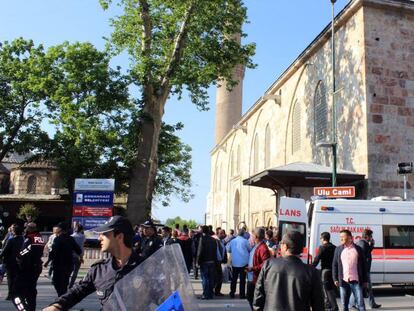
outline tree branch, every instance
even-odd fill
[[[150,14],[150,10],[149,5],[147,0],[138,0],[140,5],[141,11],[140,13],[143,24],[142,26],[143,32],[142,30],[141,45],[142,53],[144,61],[144,72],[143,95],[144,99],[148,99],[153,97],[153,89],[154,91],[152,80],[152,70],[149,64],[151,55],[152,41],[152,26]]]
[[[161,97],[167,99],[169,92],[169,83],[171,78],[174,74],[177,69],[181,59],[187,36],[188,30],[188,26],[190,22],[194,12],[196,5],[196,0],[193,0],[190,4],[185,15],[184,19],[179,32],[175,40],[174,49],[169,63],[161,84]]]
[[[144,56],[149,56],[151,50],[152,40],[152,26],[149,9],[149,5],[147,1],[148,0],[139,0],[139,2],[141,9],[141,16],[143,23],[142,44],[142,49]]]

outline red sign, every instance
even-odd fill
[[[113,215],[112,207],[99,207],[79,206],[74,206],[72,215],[75,216],[79,216],[106,217],[112,217]]]
[[[112,208],[110,207],[83,207],[83,216],[87,216],[104,217],[111,217],[112,215]]]
[[[315,187],[314,190],[314,195],[319,196],[324,196],[328,198],[354,198],[355,196],[355,187],[353,186],[349,186],[347,187]]]

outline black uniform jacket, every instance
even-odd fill
[[[257,280],[254,296],[253,306],[253,310],[268,311],[306,311],[310,310],[315,311],[320,311],[324,310],[323,306],[322,287],[320,278],[314,267],[304,264],[301,259],[295,256],[288,256],[288,257],[268,259],[264,264]]]
[[[141,241],[141,246],[140,255],[145,259],[149,257],[153,254],[159,249],[163,246],[162,240],[155,235],[154,236],[148,237],[144,237]]]
[[[70,289],[69,289],[67,293],[58,298],[54,303],[59,303],[65,311],[75,305],[88,295],[96,291],[101,303],[101,310],[110,310],[105,308],[105,304],[113,291],[114,286],[117,281],[121,279],[132,270],[138,266],[142,262],[142,258],[137,253],[133,251],[126,265],[121,268],[118,268],[115,263],[113,257],[99,261],[93,264],[84,279]]]

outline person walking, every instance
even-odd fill
[[[341,303],[342,303],[344,311],[348,311],[350,298],[352,292],[356,300],[359,311],[366,311],[363,295],[363,287],[366,287],[368,279],[366,267],[366,260],[362,249],[358,245],[354,244],[351,232],[348,230],[342,230],[340,233],[340,239],[341,245],[336,248],[335,250],[332,268],[333,279],[336,286],[340,288]]]
[[[332,278],[332,264],[336,247],[336,246],[330,243],[330,233],[326,232],[322,232],[320,236],[320,240],[321,244],[319,248],[318,253],[313,262],[313,266],[316,268],[320,261],[321,265],[321,277],[323,286],[323,290],[326,310],[335,311],[339,310],[336,300],[336,294],[335,285]]]
[[[50,235],[46,244],[46,247],[49,254],[52,250],[52,247],[54,240],[60,232],[60,230],[58,227],[54,226],[52,230],[52,235]],[[47,277],[50,279],[52,278],[53,272],[53,265],[52,262],[49,266]]]
[[[248,263],[249,259],[249,255],[251,248],[248,239],[245,238],[246,231],[243,228],[239,230],[237,237],[227,244],[226,248],[228,253],[231,254],[232,270],[232,276],[229,296],[233,299],[235,296],[237,281],[240,277],[239,292],[239,296],[241,300],[246,298],[245,292],[246,282],[246,270]]]
[[[202,236],[202,227],[200,224],[197,231],[195,231],[193,238],[192,237],[194,246],[193,248],[194,252],[193,255],[194,261],[193,259],[194,279],[196,280],[198,279],[199,271],[199,266],[197,260],[197,253],[199,245],[199,242]]]
[[[269,249],[265,242],[265,228],[255,228],[253,235],[255,240],[255,244],[249,255],[249,261],[247,269],[246,268],[248,281],[247,284],[247,290],[246,297],[249,303],[251,308],[253,309],[253,304],[254,292],[257,281],[258,276],[261,270],[263,265],[271,256],[270,250]]]
[[[304,246],[302,236],[299,232],[293,231],[284,235],[280,244],[282,258],[270,258],[264,264],[259,274],[254,294],[253,305],[253,310],[262,311],[284,310],[285,311],[323,311],[322,285],[320,278],[315,268],[302,262],[300,258]]]
[[[22,248],[24,241],[23,232],[23,228],[17,224],[13,224],[11,228],[11,234],[9,238],[5,243],[4,247],[0,254],[0,258],[3,258],[3,264],[5,265],[7,277],[8,287],[8,294],[5,300],[10,300],[13,296],[14,285],[18,271],[18,265],[17,258]]]
[[[372,287],[371,274],[370,276],[372,261],[372,250],[374,249],[375,243],[375,242],[372,236],[373,235],[373,231],[369,229],[364,229],[363,234],[362,232],[362,237],[357,243],[358,247],[359,245],[363,251],[365,257],[366,263],[366,268],[368,280],[367,279],[368,286],[367,291],[368,289],[369,306],[370,304],[371,309],[376,309],[381,307],[381,305],[376,303],[375,300],[373,293]]]
[[[56,311],[67,310],[71,308],[83,299],[95,291],[97,293],[102,309],[105,310],[109,298],[113,291],[115,283],[121,279],[135,268],[142,262],[142,258],[132,249],[134,232],[131,223],[125,217],[119,216],[113,216],[103,225],[92,230],[99,234],[99,240],[101,244],[101,252],[108,252],[111,256],[108,258],[97,262],[92,265],[87,274],[78,284],[76,284],[63,295],[59,297],[49,306],[43,309],[43,311]]]
[[[215,279],[214,292],[215,296],[223,296],[225,295],[221,293],[221,290],[223,282],[223,276],[224,278],[222,267],[222,263],[227,263],[227,256],[225,247],[224,240],[226,236],[225,230],[219,228],[216,230],[216,234],[217,235],[213,236],[216,240],[217,244],[217,259],[215,265]]]
[[[22,248],[17,257],[18,269],[14,285],[12,301],[18,311],[36,311],[37,286],[37,282],[42,270],[42,263],[41,259],[43,254],[45,243],[37,228],[35,223],[31,222],[26,224],[26,230],[23,243]]]
[[[202,281],[203,293],[200,299],[212,299],[215,279],[215,266],[217,258],[217,248],[218,248],[216,240],[210,235],[210,228],[207,226],[202,226],[202,235],[199,240],[196,259],[197,257],[197,264],[200,268],[200,272]]]
[[[75,252],[72,253],[73,257],[73,269],[72,274],[70,279],[69,288],[71,288],[74,284],[76,280],[80,267],[83,262],[84,248],[85,239],[86,239],[84,234],[83,227],[81,224],[77,223],[75,226],[75,232],[71,235],[81,250],[81,254],[80,255]]]
[[[192,272],[191,271],[192,264],[193,260],[193,242],[188,233],[189,233],[188,228],[184,228],[181,234],[178,238],[183,255],[186,265],[188,273]]]
[[[54,286],[58,296],[63,295],[68,289],[69,282],[71,273],[73,269],[74,262],[73,261],[73,252],[80,256],[82,252],[81,248],[78,245],[73,237],[69,235],[67,231],[67,227],[65,223],[59,223],[57,226],[60,230],[52,245],[52,250],[49,254],[48,260],[45,264],[46,268],[51,261],[53,265],[53,271],[52,282]]]

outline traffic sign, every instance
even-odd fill
[[[344,187],[315,187],[314,190],[314,195],[317,196],[323,196],[329,198],[354,198],[355,196],[355,187],[353,186],[346,186]]]

